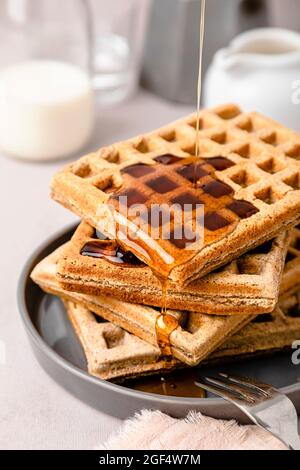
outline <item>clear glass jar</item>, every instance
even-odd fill
[[[86,4],[92,19],[90,27],[92,52],[91,57],[91,67],[93,75],[93,83],[99,102],[104,104],[119,101],[133,93],[137,86],[140,75],[145,33],[150,4],[150,0],[87,0]]]

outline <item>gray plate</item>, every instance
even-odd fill
[[[124,385],[116,385],[90,376],[87,372],[85,356],[80,344],[75,335],[59,299],[44,293],[31,281],[29,276],[32,269],[38,262],[71,237],[74,227],[50,238],[31,255],[24,268],[20,278],[18,289],[18,299],[20,312],[34,353],[41,366],[50,376],[64,388],[77,397],[95,408],[104,412],[120,418],[125,418],[142,409],[158,409],[176,417],[183,417],[191,410],[196,410],[217,418],[234,418],[242,422],[248,422],[246,417],[236,408],[222,400],[212,397],[203,399],[193,398],[168,397],[137,391],[130,388],[130,384]],[[222,370],[255,377],[282,389],[294,401],[299,413],[300,409],[300,368],[292,364],[290,351],[274,356],[247,360],[234,364],[223,366]],[[220,366],[198,368],[200,373],[212,373],[220,370]]]

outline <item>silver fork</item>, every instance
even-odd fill
[[[285,444],[291,450],[300,450],[300,439],[298,433],[298,419],[296,410],[293,404],[289,398],[271,386],[253,379],[239,376],[233,376],[225,373],[221,373],[214,377],[204,377],[196,382],[198,386],[223,398],[233,403],[239,408],[257,425],[267,430]]]

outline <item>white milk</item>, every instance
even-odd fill
[[[94,109],[93,94],[89,77],[85,72],[75,66],[61,62],[38,60],[26,62],[0,70],[0,148],[5,152],[24,159],[45,160],[66,156],[75,153],[89,140],[94,124]]]

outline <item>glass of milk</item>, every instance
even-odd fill
[[[0,151],[21,158],[35,160],[48,160],[72,155],[80,151],[89,141],[94,125],[94,105],[96,96],[98,105],[115,103],[127,97],[136,89],[139,76],[145,26],[150,0],[0,0],[0,78]]]
[[[82,150],[89,140],[94,126],[94,95],[90,72],[90,50],[89,13],[84,0],[1,0],[0,5],[0,85],[0,148],[3,153],[25,159],[36,160],[51,160],[72,155]]]

